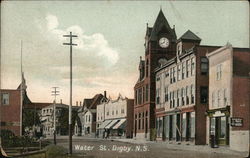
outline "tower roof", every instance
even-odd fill
[[[157,36],[159,33],[163,28],[167,29],[167,31],[172,37],[172,38],[176,39],[176,35],[175,30],[171,28],[161,9],[160,10],[160,11],[155,22],[151,32],[150,40],[157,40]]]
[[[187,31],[178,39],[183,40],[190,40],[197,41],[201,41],[201,38],[200,38],[191,31],[189,30]]]

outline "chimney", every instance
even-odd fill
[[[104,91],[104,96],[106,99],[106,91]]]
[[[60,99],[60,104],[62,104],[62,99]]]
[[[76,106],[78,106],[78,101],[76,101]]]

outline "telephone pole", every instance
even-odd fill
[[[73,154],[72,153],[72,128],[71,130],[72,126],[71,128],[72,120],[72,46],[77,46],[77,44],[73,44],[72,41],[72,37],[77,37],[77,35],[72,35],[72,33],[71,31],[69,35],[63,35],[63,37],[69,37],[70,39],[70,43],[63,43],[63,45],[69,45],[70,47],[70,99],[69,114],[69,155]]]
[[[56,132],[57,134],[56,129],[56,96],[59,95],[59,91],[56,91],[58,90],[56,89],[60,87],[51,87],[55,90],[53,91],[52,92],[52,96],[54,96],[54,101],[53,116],[53,123],[54,127],[53,131],[54,139],[54,143],[56,146]]]

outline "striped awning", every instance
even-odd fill
[[[113,127],[119,120],[120,119],[114,119],[116,120],[112,120],[112,122],[105,127],[105,129],[109,129]]]
[[[107,126],[110,122],[111,124],[111,120],[106,120],[103,122],[102,123],[98,128],[100,129],[104,129],[106,125]]]
[[[114,125],[112,129],[116,129],[123,128],[124,123],[125,125],[126,119],[121,119],[115,126]]]

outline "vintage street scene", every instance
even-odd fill
[[[201,158],[244,158],[250,156],[250,60],[249,37],[249,3],[244,1],[114,1],[1,1],[0,108],[0,157],[55,158],[79,158],[83,157],[90,158]]]

